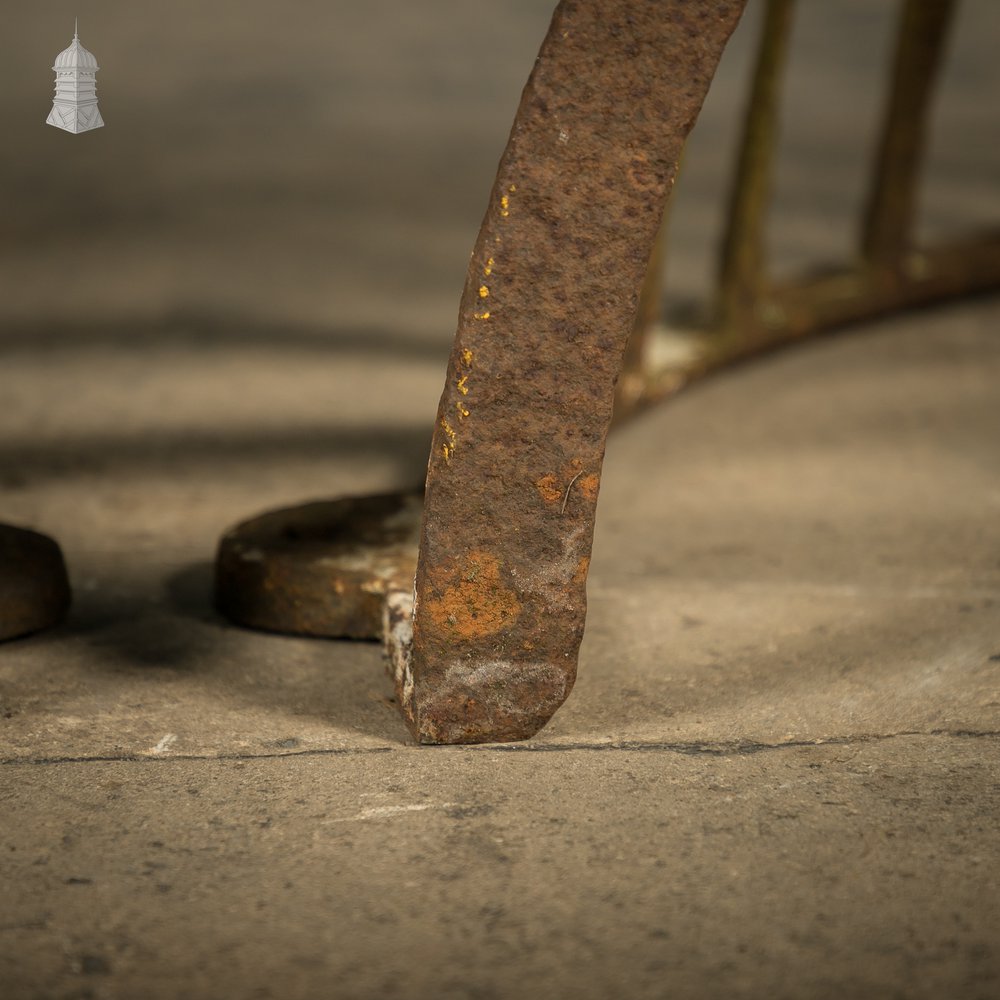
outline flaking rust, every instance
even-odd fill
[[[425,744],[506,741],[532,737],[550,718],[572,690],[585,619],[587,577],[603,457],[617,379],[646,267],[685,138],[696,119],[721,54],[746,2],[563,0],[558,7],[521,101],[471,260],[430,457],[412,611],[404,594],[388,601],[386,635],[401,708],[416,738]]]

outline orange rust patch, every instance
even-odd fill
[[[425,601],[424,609],[436,628],[465,639],[491,635],[513,624],[521,612],[522,606],[515,591],[505,587],[501,578],[499,561],[487,551],[471,552],[465,564],[450,574],[450,581],[440,590],[440,595]]]
[[[576,484],[580,490],[587,499],[591,501],[595,500],[597,496],[600,482],[599,476],[594,474],[581,477]]]
[[[563,495],[563,491],[555,474],[549,473],[537,480],[535,484],[544,502],[550,504],[554,504],[560,501]]]
[[[579,585],[585,582],[589,568],[590,562],[590,557],[582,557],[578,562],[576,570],[573,577],[573,583]]]

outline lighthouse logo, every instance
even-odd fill
[[[78,133],[102,127],[104,122],[98,107],[96,91],[96,74],[99,68],[96,57],[79,42],[78,23],[75,27],[72,44],[58,55],[52,68],[55,73],[55,98],[46,123],[73,133]]]

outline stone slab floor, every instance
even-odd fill
[[[75,137],[46,126],[53,56],[71,40],[73,11],[17,2],[0,11],[5,57],[0,324],[0,518],[54,533],[65,547],[76,598],[69,621],[49,633],[0,646],[0,994],[5,1000],[285,998],[997,998],[1000,983],[1000,300],[983,298],[871,325],[725,372],[615,433],[606,460],[579,682],[567,705],[535,740],[515,746],[416,748],[398,718],[377,646],[257,635],[228,626],[210,609],[211,560],[216,539],[233,522],[276,504],[407,486],[420,480],[467,258],[517,99],[550,13],[546,3],[193,3],[105,1],[81,11],[80,39],[97,54],[104,130]],[[771,249],[785,273],[848,252],[874,128],[892,5],[802,0],[781,155]],[[963,7],[935,120],[920,233],[937,237],[1000,219],[995,50],[1000,7],[972,0]],[[668,262],[675,301],[704,294],[759,6],[751,5],[697,129],[679,186]]]

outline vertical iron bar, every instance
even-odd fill
[[[863,224],[862,255],[869,264],[890,264],[904,253],[910,240],[916,211],[917,188],[930,108],[957,0],[905,0],[901,14],[889,94],[878,145],[872,182]]]
[[[586,583],[603,458],[617,379],[644,276],[684,141],[700,109],[727,40],[746,0],[561,0],[526,87],[471,260],[429,462],[410,634],[390,606],[388,637],[401,708],[416,738],[425,743],[463,743],[527,738],[550,718],[572,688],[586,613]]]
[[[768,0],[734,177],[726,215],[726,228],[720,257],[718,299],[718,319],[723,330],[732,334],[761,298],[767,281],[765,235],[765,216],[769,201],[779,121],[780,86],[790,40],[795,0]]]

